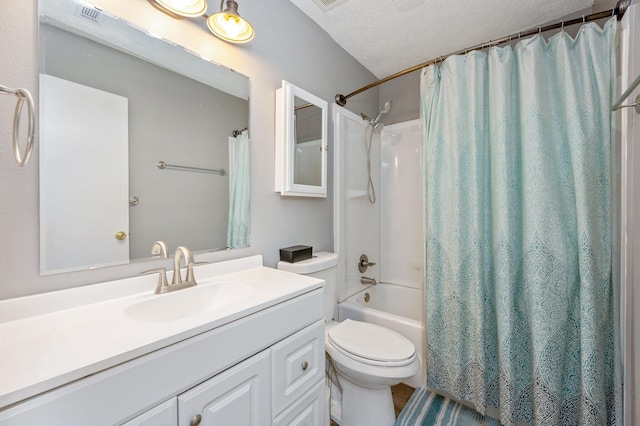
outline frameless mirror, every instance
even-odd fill
[[[40,182],[41,274],[47,274],[122,264],[151,258],[153,242],[163,240],[171,249],[183,244],[196,252],[237,248],[228,237],[230,186],[234,174],[249,170],[248,155],[237,155],[238,132],[248,127],[250,82],[248,78],[220,65],[208,61],[171,42],[154,36],[120,18],[71,0],[39,0],[40,70]],[[237,247],[248,245],[246,236],[232,241],[246,241]]]
[[[283,80],[282,88],[276,91],[276,191],[286,196],[326,197],[327,191],[327,180],[326,176],[328,143],[327,138],[327,128],[328,106],[327,102]]]

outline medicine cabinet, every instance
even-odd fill
[[[276,172],[275,191],[280,192],[281,196],[322,197],[327,197],[327,163],[328,141],[327,137],[328,103],[321,99],[288,82],[283,80],[282,87],[276,91]]]

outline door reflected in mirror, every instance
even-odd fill
[[[230,208],[229,192],[234,174],[247,175],[249,169],[248,156],[238,159],[234,132],[248,127],[250,86],[248,78],[220,65],[208,62],[177,45],[154,37],[125,21],[102,12],[92,21],[83,16],[82,6],[72,0],[40,0],[40,168],[41,274],[73,271],[150,259],[153,241],[162,240],[172,249],[182,244],[197,252],[245,247],[249,237],[228,239]],[[157,163],[161,162],[179,167],[158,168]]]

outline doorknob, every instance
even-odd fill
[[[118,240],[125,240],[127,238],[127,234],[125,232],[121,231],[120,231],[115,234],[115,238]]]

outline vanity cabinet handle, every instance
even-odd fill
[[[306,361],[304,361],[301,366],[303,371],[306,371],[308,367],[308,362]]]
[[[115,238],[118,240],[125,240],[127,236],[126,232],[120,231],[115,234]]]
[[[202,418],[203,417],[199,414],[198,414],[194,416],[193,416],[190,421],[189,426],[196,426],[200,425]]]

